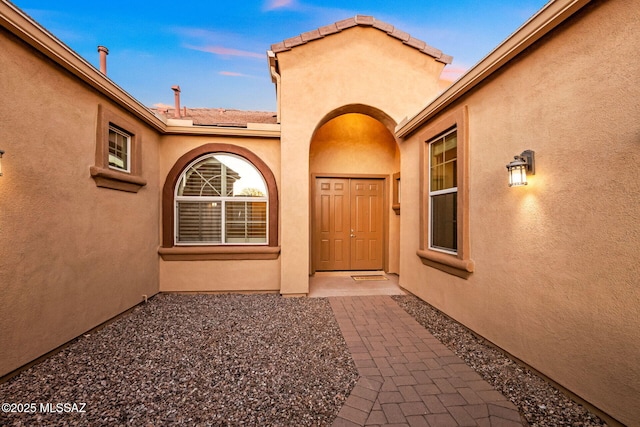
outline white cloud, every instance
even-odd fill
[[[443,70],[440,77],[443,80],[447,81],[452,82],[456,80],[468,71],[469,67],[459,66],[446,66]]]
[[[185,45],[186,48],[210,53],[217,55],[224,56],[231,56],[264,59],[265,54],[231,48],[229,48],[222,46],[203,46]]]
[[[289,8],[294,6],[295,4],[295,0],[267,0],[264,6],[264,10],[268,11],[285,8]]]
[[[238,77],[251,77],[251,76],[241,73],[237,72],[227,71],[221,71],[217,74],[225,76]]]

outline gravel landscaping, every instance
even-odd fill
[[[415,296],[392,296],[394,300],[432,334],[513,403],[531,426],[541,427],[554,426],[564,426],[581,427],[606,425],[603,421],[553,386],[528,369],[516,363],[501,351],[481,338],[471,333],[468,329]]]
[[[101,329],[81,337],[58,353],[0,385],[0,402],[36,403],[36,413],[0,413],[0,425],[28,426],[41,425],[128,425],[145,426],[176,425],[324,426],[331,424],[357,380],[357,372],[327,299],[283,298],[277,295],[173,295],[161,294]],[[80,413],[55,412],[56,403],[76,403]]]
[[[101,329],[78,338],[59,352],[0,386],[0,401],[35,405],[22,408],[34,413],[0,412],[0,426],[132,425],[148,426],[169,425],[326,426],[331,424],[357,381],[358,374],[327,299],[323,298],[283,298],[277,295],[183,295],[161,294]],[[531,426],[601,426],[605,423],[534,373],[514,362],[498,349],[420,299],[409,295],[392,297],[401,307],[516,405]],[[59,403],[77,404],[73,407],[55,406]]]

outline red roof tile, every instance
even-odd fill
[[[430,46],[423,41],[415,38],[409,34],[396,28],[392,25],[378,20],[371,16],[361,15],[343,20],[337,22],[302,34],[271,45],[271,51],[277,53],[290,50],[295,47],[305,44],[311,41],[337,33],[343,30],[357,26],[369,26],[384,32],[421,52],[434,58],[438,61],[449,65],[453,60],[452,56],[444,54],[439,50]]]
[[[325,26],[321,27],[318,29],[319,33],[323,36],[334,34],[340,31],[335,23]]]

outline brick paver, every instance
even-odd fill
[[[388,296],[365,296],[361,297],[330,297],[331,305],[360,375],[358,382],[334,422],[333,426],[390,426],[394,425],[439,427],[448,426],[523,426],[521,419],[516,407],[420,325]]]

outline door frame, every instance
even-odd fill
[[[326,173],[313,173],[310,177],[310,181],[309,185],[310,191],[310,196],[309,205],[310,209],[309,236],[309,257],[310,275],[315,274],[316,270],[314,251],[314,232],[316,221],[315,213],[316,187],[315,183],[317,178],[354,179],[378,179],[383,181],[383,230],[382,234],[383,246],[383,268],[385,272],[389,270],[389,198],[389,190],[390,175],[384,174],[348,174]]]

